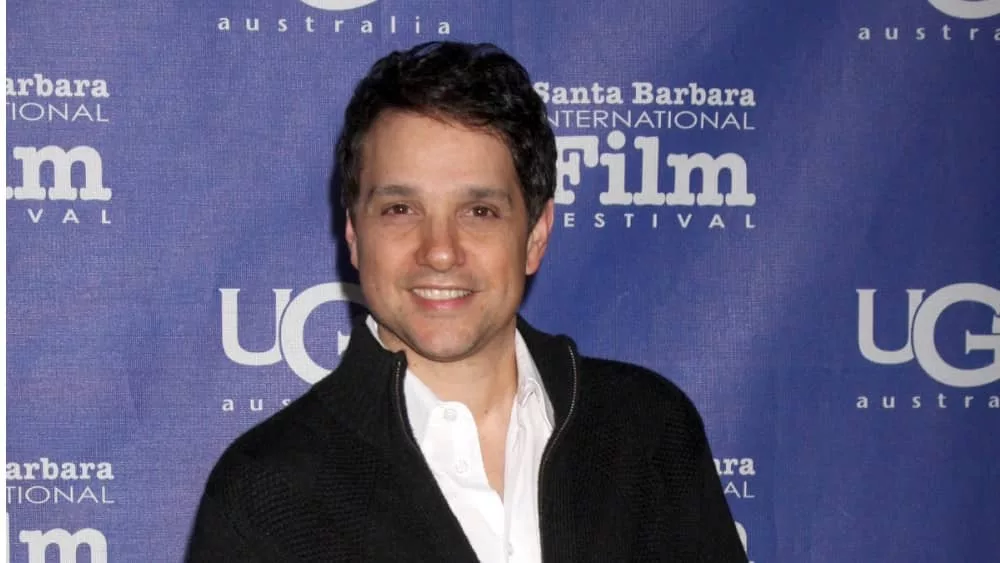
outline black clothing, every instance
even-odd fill
[[[476,556],[423,458],[408,422],[402,391],[407,362],[403,353],[391,353],[382,348],[362,321],[357,323],[339,367],[300,398],[236,440],[223,455],[209,477],[185,558],[188,563],[309,562],[476,562]],[[539,477],[539,517],[543,560],[549,563],[641,561],[735,563],[747,561],[722,490],[699,414],[679,388],[655,373],[626,363],[580,357],[571,339],[540,333],[518,318],[518,327],[538,368],[554,411],[555,425],[542,459]]]

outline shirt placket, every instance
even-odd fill
[[[530,476],[524,472],[531,470],[532,462],[530,456],[526,457],[527,447],[530,443],[530,437],[527,432],[529,422],[531,394],[526,396],[519,394],[513,407],[506,446],[505,465],[505,535],[504,546],[508,560],[518,560],[514,557],[518,550],[518,544],[525,544],[524,527],[532,525],[523,518],[534,504],[527,494],[530,489]]]
[[[455,417],[451,442],[455,445],[453,464],[453,469],[456,480],[473,496],[475,505],[482,518],[497,538],[499,544],[503,544],[505,531],[504,508],[503,501],[495,490],[491,488],[486,473],[479,440],[478,429],[470,412],[463,406],[455,408]]]

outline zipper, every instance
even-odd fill
[[[394,390],[394,394],[396,401],[396,410],[401,428],[406,438],[406,441],[419,458],[419,462],[425,470],[425,476],[435,485],[434,489],[438,492],[438,497],[445,506],[449,506],[446,498],[436,485],[436,480],[420,448],[413,435],[409,423],[405,418],[403,412],[402,381],[401,376],[404,360],[399,359],[396,363],[393,376]],[[467,539],[456,516],[454,521],[458,527],[460,537]],[[468,548],[473,557],[471,560],[475,560],[475,551],[471,544],[467,542]],[[435,541],[435,548],[439,542]]]
[[[409,424],[404,418],[402,404],[403,399],[402,394],[402,386],[401,373],[403,362],[402,360],[397,359],[394,370],[393,378],[394,388],[394,392],[396,400],[396,412],[403,432],[409,444],[416,452],[422,456],[422,453],[411,432]]]
[[[542,561],[546,560],[545,534],[541,531],[541,526],[545,522],[544,505],[543,501],[545,484],[544,472],[550,457],[551,451],[567,426],[574,412],[578,391],[578,378],[577,357],[571,345],[567,345],[571,361],[573,376],[573,385],[570,405],[564,420],[548,442],[543,452],[539,470],[539,489],[538,493],[539,515],[539,535]]]

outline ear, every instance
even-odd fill
[[[542,259],[546,250],[554,221],[554,199],[549,199],[545,205],[539,218],[529,234],[527,242],[527,247],[525,273],[530,276],[537,272],[541,264]]]
[[[346,220],[345,237],[350,253],[350,259],[353,266],[357,269],[358,265],[357,235],[350,212],[346,212]]]

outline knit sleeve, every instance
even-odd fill
[[[230,510],[225,507],[218,497],[206,493],[200,504],[189,540],[184,563],[260,563],[277,560],[264,557],[260,546],[255,545],[255,540],[245,531],[239,530]]]
[[[184,563],[286,563],[295,559],[278,547],[275,528],[266,524],[266,516],[291,507],[272,501],[286,491],[279,484],[283,481],[255,456],[239,446],[241,442],[237,441],[219,460],[207,480],[189,540]]]

